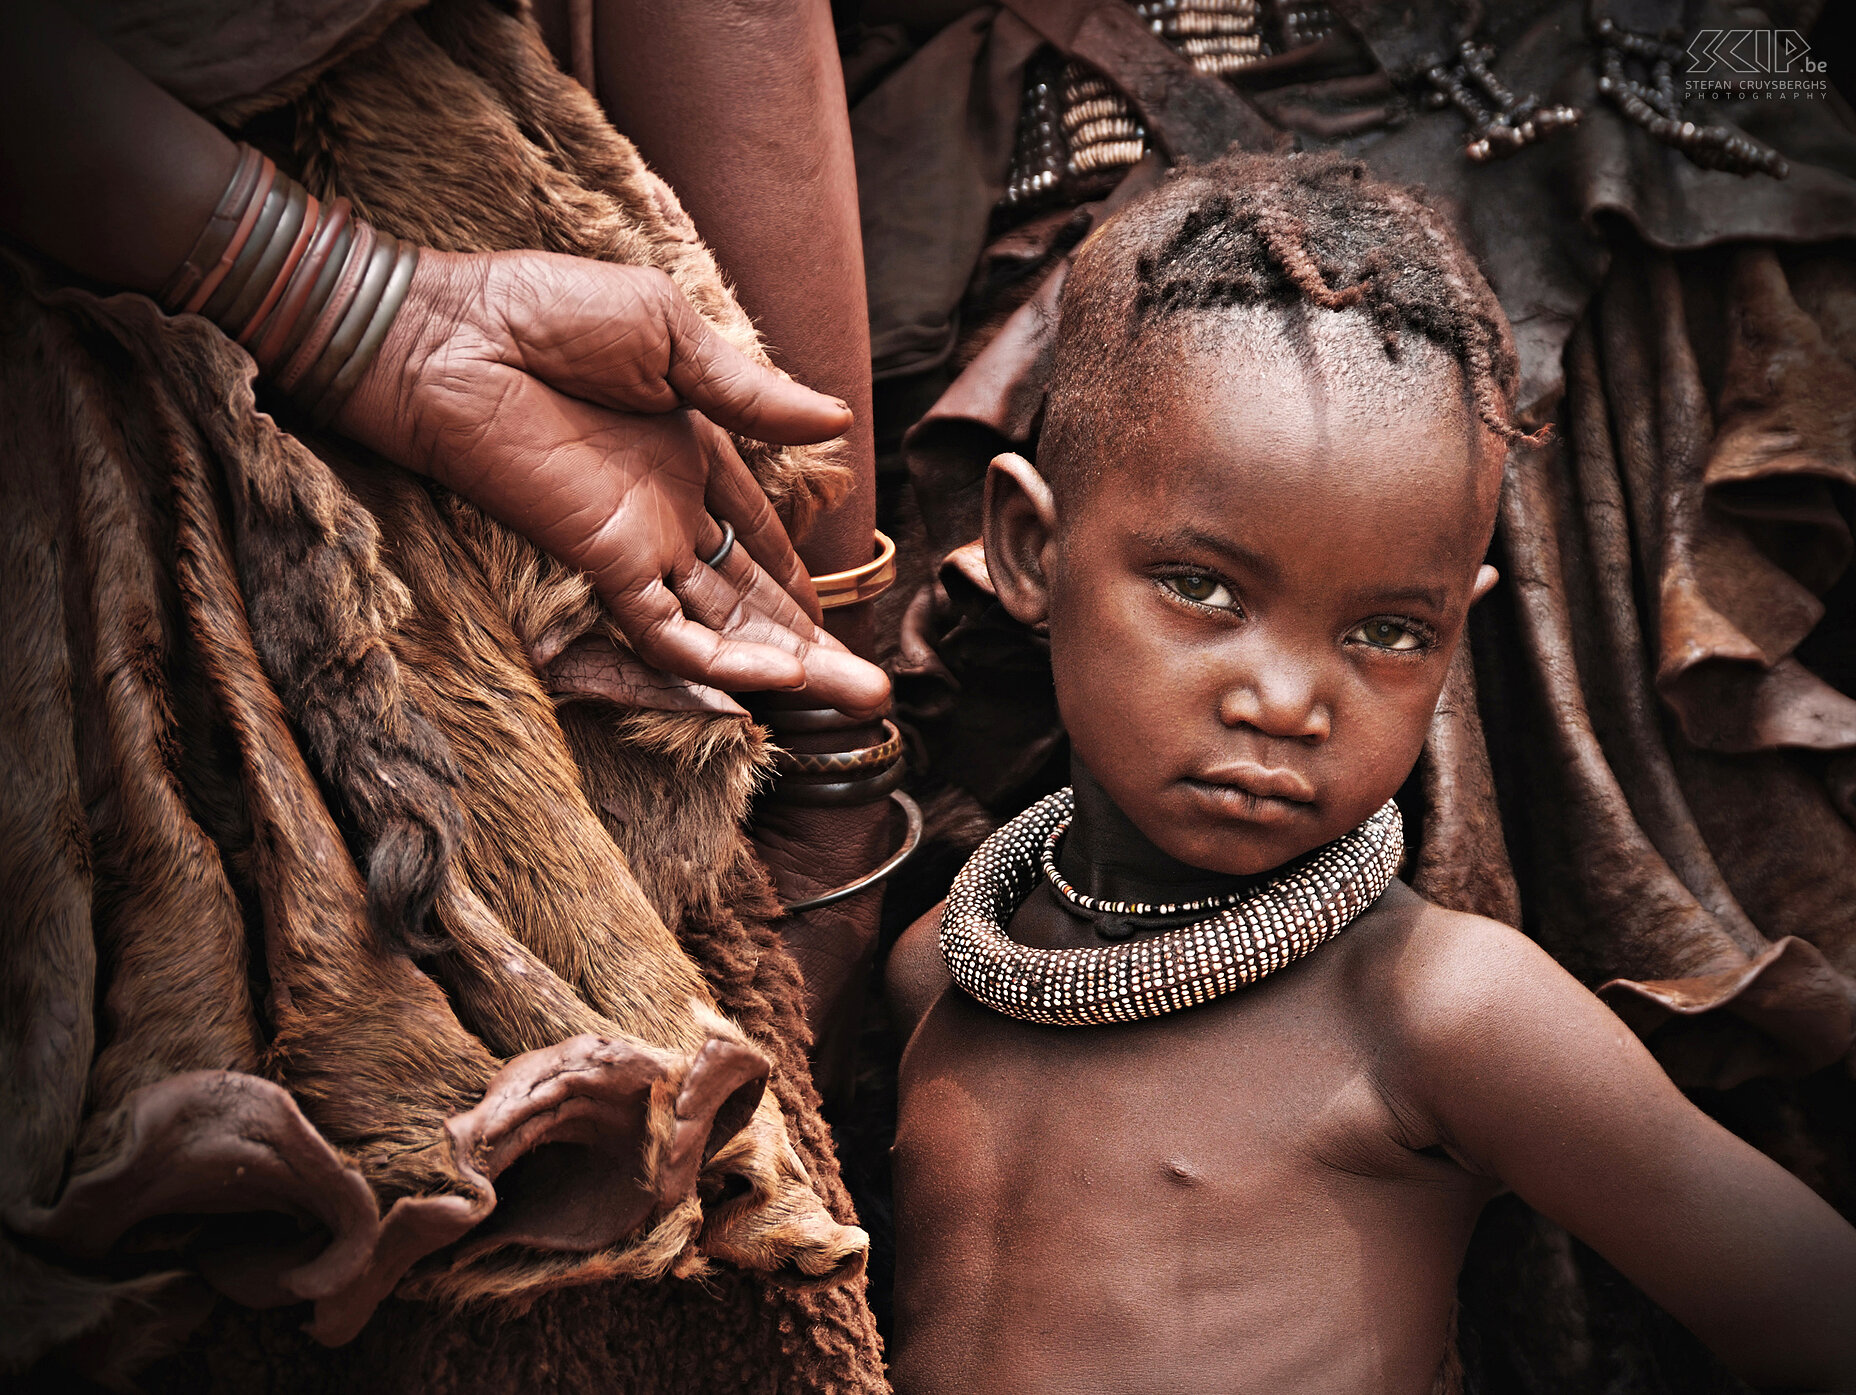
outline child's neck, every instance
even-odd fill
[[[1178,860],[1151,842],[1103,790],[1079,759],[1071,759],[1075,809],[1070,826],[1058,849],[1058,869],[1077,890],[1099,900],[1157,903],[1176,903],[1231,892],[1246,879],[1199,868]]]

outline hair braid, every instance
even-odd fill
[[[1047,412],[1046,435],[1063,435],[1070,405],[1112,399],[1114,387],[1138,376],[1131,350],[1146,328],[1180,313],[1249,304],[1309,304],[1336,312],[1357,307],[1372,318],[1390,356],[1396,357],[1402,335],[1412,332],[1438,345],[1457,362],[1480,422],[1504,441],[1538,441],[1513,424],[1511,403],[1518,384],[1518,366],[1505,315],[1473,259],[1419,191],[1379,181],[1359,162],[1333,153],[1274,156],[1234,152],[1214,162],[1177,171],[1162,188],[1118,213],[1081,256],[1065,287],[1058,351]]]

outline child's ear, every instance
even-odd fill
[[[1014,453],[1002,453],[991,461],[985,481],[983,539],[989,576],[1000,603],[1019,622],[1034,626],[1044,623],[1049,615],[1049,570],[1054,560],[1053,549],[1057,513],[1051,487],[1028,460]]]
[[[1470,604],[1473,605],[1487,595],[1499,581],[1499,573],[1493,566],[1484,564],[1480,568],[1472,588]]]

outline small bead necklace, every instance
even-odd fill
[[[1080,911],[1100,915],[1160,917],[1213,912],[1235,906],[1255,894],[1255,886],[1246,886],[1231,892],[1175,903],[1154,903],[1102,900],[1080,892],[1060,874],[1056,861],[1057,847],[1073,821],[1066,817],[1052,827],[1040,848],[1040,866],[1044,877],[1062,899]]]
[[[939,944],[953,979],[975,999],[1010,1017],[1046,1025],[1082,1026],[1136,1021],[1191,1007],[1250,984],[1293,963],[1336,934],[1378,899],[1392,880],[1403,852],[1402,818],[1391,800],[1358,828],[1313,853],[1280,878],[1193,925],[1134,942],[1089,949],[1040,950],[1012,941],[1003,926],[1054,859],[1038,855],[1073,814],[1073,792],[1066,787],[1038,802],[987,839],[958,874],[948,894]]]

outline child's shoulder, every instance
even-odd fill
[[[1492,991],[1504,991],[1517,981],[1565,977],[1564,971],[1519,929],[1480,915],[1449,910],[1432,903],[1402,881],[1394,880],[1386,892],[1338,942],[1351,946],[1350,971],[1370,976],[1380,994],[1390,989],[1396,999],[1435,1010],[1469,1007]]]
[[[899,1034],[906,1040],[940,995],[953,982],[939,947],[939,932],[945,905],[943,900],[909,926],[891,949],[884,968],[884,993],[892,1022]]]
[[[1445,1086],[1464,1065],[1507,1056],[1511,1051],[1555,1048],[1572,1056],[1609,1049],[1631,1033],[1593,994],[1520,930],[1493,920],[1436,906],[1397,880],[1384,897],[1336,942],[1348,946],[1336,966],[1336,980],[1350,1010],[1373,1024],[1388,1067],[1402,1072],[1413,1085]]]

